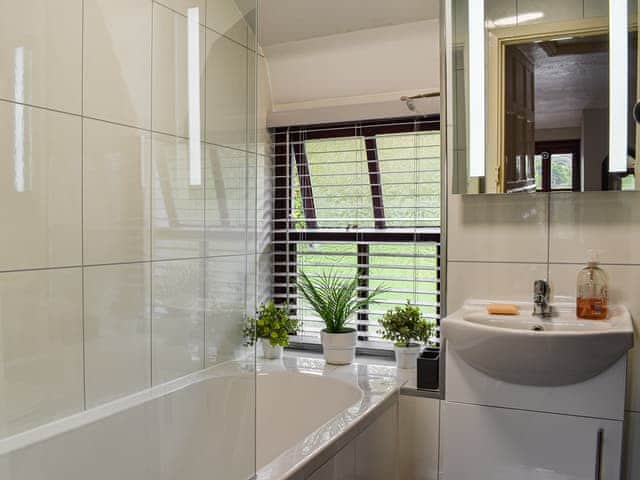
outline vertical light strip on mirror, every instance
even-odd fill
[[[25,68],[24,47],[16,47],[14,55],[14,96],[16,103],[14,106],[14,185],[16,192],[24,192],[26,175],[25,168],[25,108],[23,104],[25,101]]]
[[[627,0],[610,0],[609,5],[609,108],[609,172],[627,172],[628,102],[628,55]]]
[[[189,148],[189,184],[192,186],[198,186],[202,184],[201,148],[200,103],[200,54],[199,25],[199,8],[196,7],[187,9],[187,59],[188,81],[188,110]]]
[[[470,177],[485,177],[485,136],[486,123],[485,94],[485,15],[484,0],[468,0],[468,13],[469,91],[469,122],[468,135],[469,141],[468,145],[469,173]]]

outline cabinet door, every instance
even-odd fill
[[[488,407],[448,402],[444,402],[442,410],[440,479],[445,480],[615,480],[620,479],[620,464],[622,440],[622,422],[616,421]]]

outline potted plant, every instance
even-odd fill
[[[311,279],[306,273],[301,272],[297,287],[303,296],[311,305],[315,311],[325,323],[325,327],[321,332],[321,336],[324,358],[328,364],[343,365],[352,363],[355,357],[357,334],[356,330],[348,325],[349,319],[353,314],[373,301],[376,296],[383,292],[381,286],[361,296],[357,296],[357,276],[352,279],[342,279],[336,274],[323,272],[319,277]]]
[[[416,368],[417,363],[417,359],[420,354],[421,348],[420,342],[426,342],[429,337],[434,324],[422,318],[419,308],[408,303],[403,306],[398,306],[391,310],[387,311],[380,321],[381,331],[383,338],[393,341],[397,367],[403,369]]]
[[[248,318],[245,326],[243,332],[247,340],[248,345],[253,345],[258,338],[262,346],[264,359],[277,359],[282,357],[283,348],[289,344],[289,333],[296,330],[298,321],[290,317],[288,311],[288,306],[276,306],[272,299],[266,305],[262,304],[256,314],[256,318]]]

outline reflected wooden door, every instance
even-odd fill
[[[504,130],[505,146],[505,161],[503,167],[503,192],[509,192],[535,190],[535,170],[534,166],[535,144],[535,104],[534,81],[534,63],[516,46],[506,47],[505,60],[505,126]]]

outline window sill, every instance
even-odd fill
[[[390,355],[384,356],[379,356],[364,354],[357,354],[355,364],[360,365],[369,365],[391,367],[395,369],[396,379],[402,384],[400,391],[400,395],[412,396],[436,399],[441,399],[441,392],[438,390],[422,390],[417,388],[417,373],[416,369],[399,369],[395,368],[395,361],[393,357],[393,352],[389,351]],[[284,353],[284,357],[295,358],[306,358],[323,359],[320,349],[315,350],[305,349],[299,349],[292,347],[287,347]],[[314,346],[306,344],[310,347]]]

